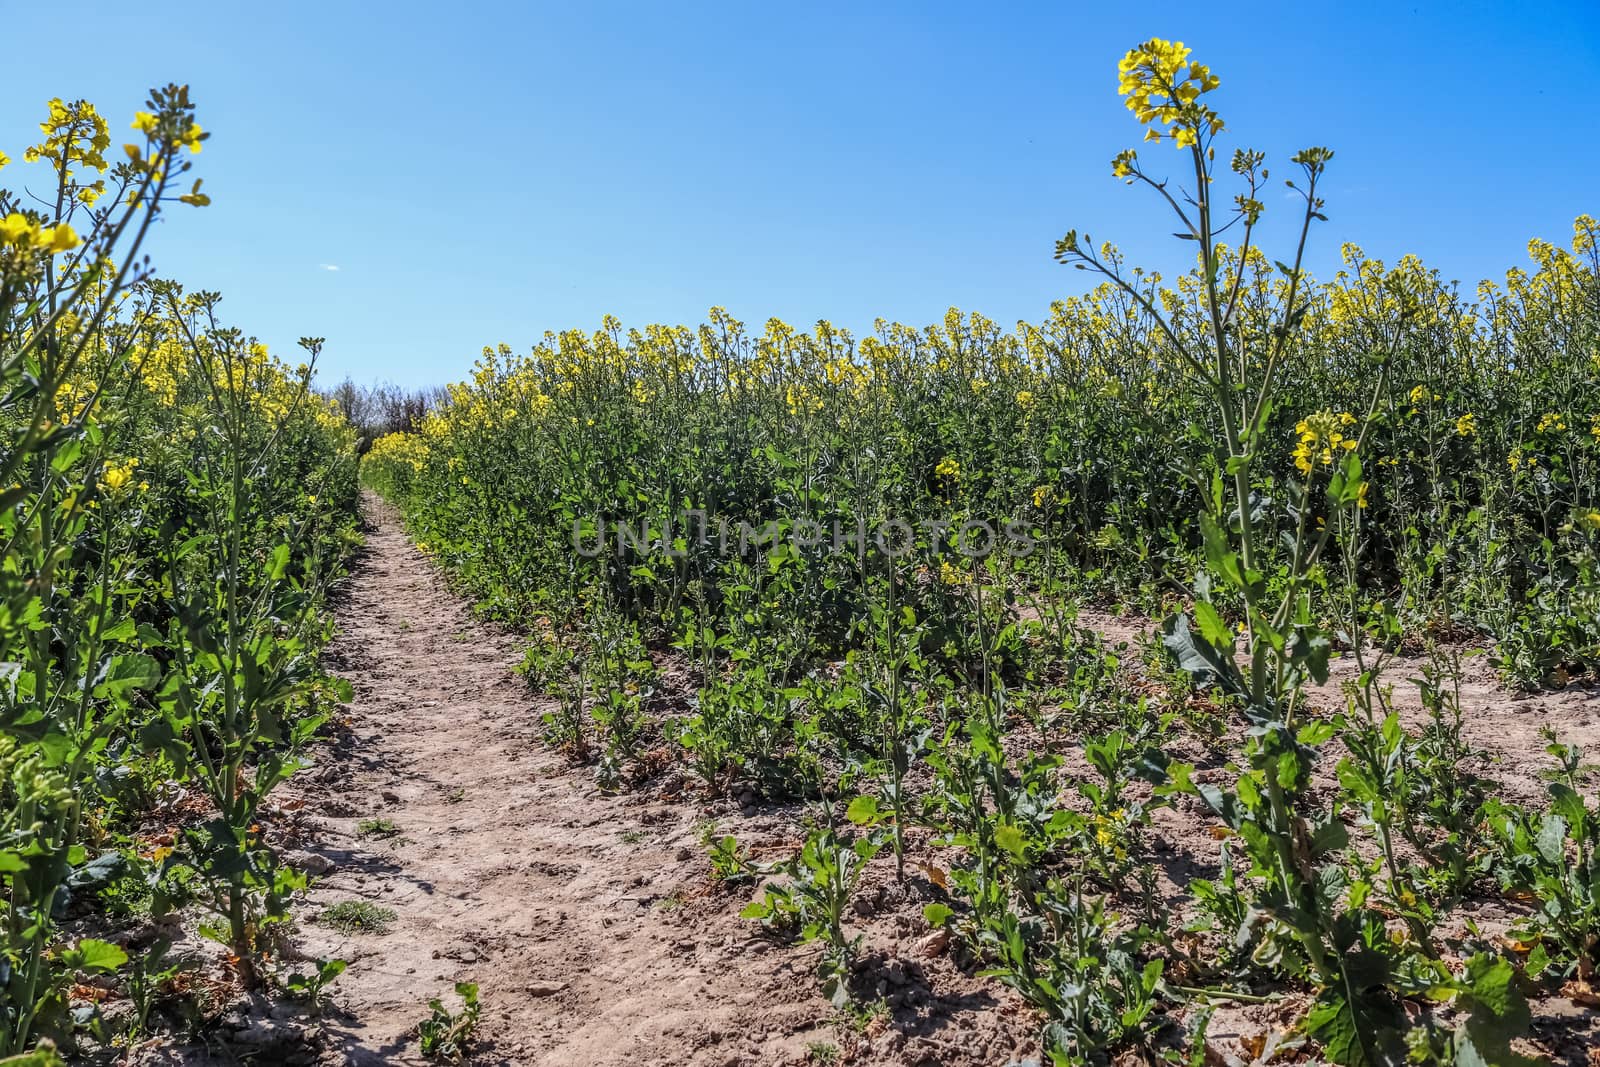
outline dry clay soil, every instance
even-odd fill
[[[332,663],[356,690],[337,738],[288,788],[284,803],[304,837],[300,861],[318,875],[305,916],[342,901],[366,901],[395,913],[386,931],[342,934],[317,921],[302,922],[297,945],[307,958],[338,957],[350,964],[331,989],[332,1008],[315,1022],[311,1046],[291,1055],[260,1047],[254,1062],[421,1063],[414,1032],[434,996],[453,1006],[455,981],[477,982],[484,1008],[471,1063],[531,1065],[802,1064],[840,1048],[851,1063],[999,1065],[1037,1052],[1035,1023],[1017,999],[993,981],[971,978],[932,944],[917,901],[869,870],[856,918],[874,953],[867,989],[886,996],[890,1011],[862,1026],[840,1022],[811,977],[815,948],[772,945],[736,914],[752,890],[724,891],[712,882],[701,837],[709,820],[778,856],[797,841],[792,811],[644,792],[611,796],[539,741],[541,704],[510,669],[520,658],[517,640],[475,619],[434,565],[408,541],[393,510],[369,497],[367,542],[339,611]],[[1489,772],[1520,800],[1537,796],[1544,723],[1589,746],[1600,740],[1600,699],[1573,691],[1515,702],[1494,686],[1485,668],[1471,668],[1463,698],[1471,739],[1491,752]],[[1113,637],[1132,634],[1125,622],[1103,619]]]

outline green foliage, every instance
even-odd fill
[[[307,1002],[314,1010],[319,1006],[326,988],[349,966],[346,961],[339,959],[325,959],[316,961],[316,969],[309,975],[294,972],[279,978],[283,990],[292,997]]]
[[[356,933],[383,934],[397,917],[393,909],[380,906],[364,900],[347,900],[330,905],[316,916],[316,921],[348,936]]]
[[[1531,896],[1539,907],[1520,924],[1516,935],[1536,946],[1528,959],[1528,970],[1536,974],[1551,966],[1587,977],[1600,962],[1600,815],[1582,796],[1584,770],[1581,747],[1560,743],[1546,727],[1547,752],[1558,761],[1557,779],[1549,784],[1549,806],[1544,812],[1525,811],[1498,800],[1490,802],[1486,819],[1499,851],[1498,874],[1505,888]]]
[[[802,942],[822,941],[824,950],[818,969],[825,994],[837,1008],[848,1003],[851,995],[848,983],[862,940],[861,934],[851,938],[844,927],[844,918],[852,893],[864,867],[881,850],[882,842],[874,833],[857,834],[852,841],[839,833],[835,826],[832,804],[823,804],[819,824],[808,833],[798,855],[776,868],[787,880],[768,884],[761,897],[746,906],[740,916],[756,920],[781,933],[794,935]]]
[[[480,1013],[477,984],[469,982],[456,982],[453,990],[462,1003],[461,1011],[453,1012],[444,1006],[440,998],[429,999],[430,1016],[418,1024],[417,1031],[420,1051],[426,1058],[446,1063],[459,1064],[466,1062]]]
[[[278,864],[258,822],[263,799],[297,767],[297,752],[340,692],[316,663],[328,635],[326,594],[354,540],[355,463],[350,428],[308,389],[319,342],[308,341],[309,364],[291,368],[215,318],[216,294],[191,294],[151,276],[142,241],[173,203],[205,206],[199,183],[177,184],[204,139],[186,88],[153,91],[118,165],[107,163],[111,126],[86,102],[51,101],[42,142],[21,154],[31,195],[0,191],[0,540],[6,547],[0,580],[0,908],[0,1054],[20,1051],[48,1036],[67,1046],[78,1028],[103,1029],[95,1012],[66,1009],[69,986],[89,976],[126,985],[135,1004],[134,1032],[143,1031],[167,968],[157,947],[131,953],[109,940],[62,938],[61,916],[98,903],[110,913],[165,915],[178,892],[209,907],[220,921],[207,928],[228,945],[246,982],[302,878]],[[216,815],[157,846],[141,840],[142,826],[168,779],[203,796]]]

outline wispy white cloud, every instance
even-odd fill
[[[323,263],[318,265],[320,269],[325,271],[336,272],[340,270],[339,265],[327,263]]]

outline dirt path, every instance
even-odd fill
[[[453,981],[478,982],[483,1005],[479,1064],[710,1064],[799,1062],[827,1009],[804,970],[808,956],[759,943],[725,904],[697,909],[691,899],[707,882],[694,805],[662,805],[606,797],[538,743],[538,709],[509,668],[518,659],[513,641],[479,623],[402,533],[392,510],[369,498],[371,532],[339,619],[334,661],[356,689],[345,736],[323,768],[309,773],[304,798],[316,866],[329,865],[304,913],[312,916],[341,901],[366,901],[395,913],[386,932],[338,933],[322,922],[303,923],[302,950],[350,962],[332,993],[340,1012],[324,1028],[325,1063],[371,1064],[419,1062],[411,1031],[435,995],[454,1006]]]

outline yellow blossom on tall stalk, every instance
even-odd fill
[[[1145,140],[1157,142],[1167,136],[1180,148],[1196,144],[1198,137],[1220,133],[1225,126],[1218,113],[1198,102],[1199,97],[1216,89],[1221,81],[1203,64],[1188,61],[1191,50],[1182,43],[1153,38],[1128,51],[1119,64],[1119,93],[1127,97],[1126,106],[1147,129]],[[1118,158],[1118,177],[1127,175],[1131,159]]]
[[[1454,426],[1456,434],[1463,437],[1468,437],[1476,435],[1477,431],[1476,417],[1472,411],[1461,414],[1455,421]]]
[[[139,461],[137,457],[131,457],[119,464],[108,466],[104,471],[101,478],[106,487],[114,492],[119,491],[129,484],[133,480],[134,471],[139,467]]]
[[[1326,410],[1299,421],[1296,426],[1297,442],[1292,455],[1296,468],[1304,474],[1310,474],[1315,464],[1319,462],[1324,466],[1331,466],[1337,455],[1354,450],[1357,446],[1357,440],[1349,437],[1342,431],[1357,424],[1356,418],[1349,412],[1336,413]]]

